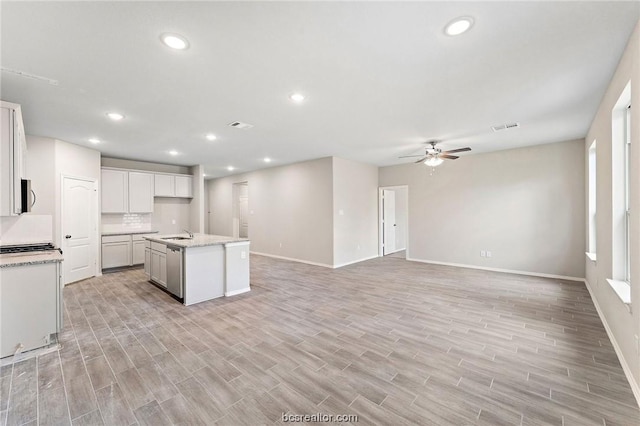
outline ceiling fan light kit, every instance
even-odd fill
[[[432,146],[426,149],[424,157],[414,163],[422,163],[429,167],[433,168],[438,166],[444,162],[444,159],[454,160],[460,158],[458,156],[450,154],[461,152],[471,151],[471,148],[468,147],[455,149],[446,151],[442,151],[440,148],[436,148],[436,144],[440,142],[435,140],[426,142]],[[401,158],[414,157],[418,156],[423,157],[420,155],[411,155],[407,156],[398,157]]]
[[[433,155],[426,159],[424,162],[425,165],[430,167],[434,167],[438,166],[444,162],[444,159],[440,158],[436,155]]]

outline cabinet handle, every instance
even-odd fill
[[[70,239],[71,237],[71,235],[65,235],[65,239]]]

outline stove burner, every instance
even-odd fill
[[[50,243],[44,244],[19,245],[9,246],[0,246],[0,254],[6,254],[25,253],[46,251],[50,251],[57,250],[54,245]]]

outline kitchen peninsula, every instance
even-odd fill
[[[249,252],[250,240],[243,238],[204,234],[182,234],[178,235],[145,235],[145,272],[149,280],[156,285],[167,290],[185,305],[191,305],[223,296],[231,296],[250,291],[249,272]]]

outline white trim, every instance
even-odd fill
[[[589,252],[585,252],[586,257],[591,261],[595,263],[597,261],[597,257],[596,253]]]
[[[624,303],[630,312],[631,298],[630,289],[630,285],[626,281],[622,281],[610,279],[606,279],[609,285],[618,297],[622,303]]]
[[[616,339],[607,322],[606,318],[601,309],[588,281],[585,279],[585,284],[593,302],[597,312],[601,320],[618,358],[637,402],[640,406],[640,385],[636,382],[632,372],[624,357],[621,349]]]
[[[229,292],[225,292],[225,297],[235,296],[236,295],[245,293],[250,291],[250,287],[247,287],[247,288],[236,290],[234,290]]]
[[[378,187],[378,257],[384,256],[383,241],[383,235],[384,231],[382,222],[383,218],[383,190],[388,189],[386,190],[407,189],[407,195],[405,207],[406,215],[406,221],[405,248],[400,250],[407,250],[407,256],[409,252],[409,230],[410,226],[409,213],[409,185],[396,185],[392,186],[384,186]]]
[[[340,264],[334,265],[333,267],[334,269],[339,268],[353,264],[369,260],[374,259],[380,257],[377,255],[373,255],[375,256],[371,256],[352,261]]]
[[[448,266],[491,271],[498,272],[532,276],[548,278],[568,280],[573,281],[584,282],[585,278],[576,277],[542,273],[505,269],[463,264],[418,259],[417,259],[407,257],[406,260],[424,263]]]
[[[285,260],[317,266],[329,268],[333,269],[333,266],[331,265],[309,261],[293,258],[269,254],[260,252],[250,251],[251,255],[252,254],[268,257]]]

